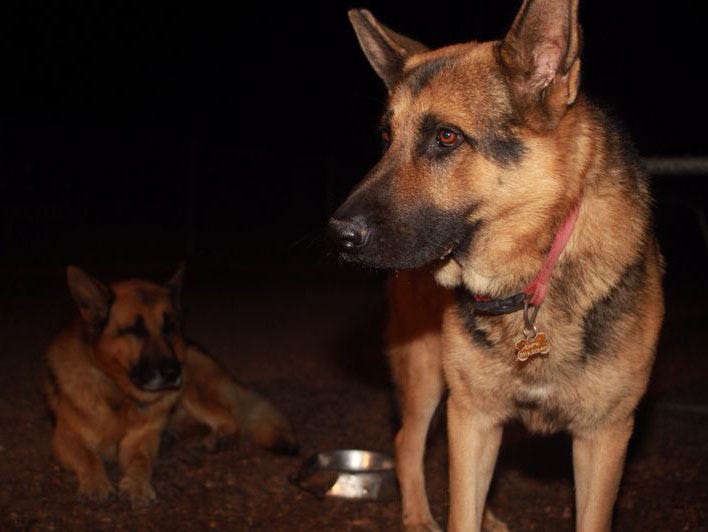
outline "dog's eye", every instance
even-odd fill
[[[459,135],[454,131],[450,129],[446,128],[441,128],[438,132],[436,136],[436,140],[439,145],[445,147],[451,147],[456,145],[459,141]]]
[[[117,333],[121,336],[126,335],[131,335],[137,338],[144,338],[148,336],[148,332],[143,319],[140,315],[133,324],[119,329]]]

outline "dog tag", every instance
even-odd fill
[[[532,356],[543,354],[548,354],[550,350],[550,344],[547,336],[544,332],[540,332],[531,338],[525,338],[516,342],[517,358],[518,361],[523,362]]]

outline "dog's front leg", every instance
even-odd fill
[[[76,431],[72,430],[68,424],[62,418],[58,418],[53,438],[53,446],[56,457],[64,466],[74,471],[78,477],[79,487],[78,494],[80,498],[100,502],[106,501],[113,493],[113,488],[106,474],[103,463],[97,452],[89,447]]]
[[[123,474],[119,487],[121,494],[129,499],[133,507],[140,507],[151,503],[156,497],[151,481],[152,466],[159,446],[161,427],[153,424],[144,424],[129,431],[120,443],[119,456],[119,461]]]
[[[396,369],[394,373],[400,401],[402,425],[396,436],[396,468],[401,491],[403,522],[406,531],[440,531],[439,527],[431,514],[426,494],[424,468],[424,459],[427,434],[431,419],[434,414],[442,396],[444,386],[439,349],[435,349],[420,339],[410,344],[391,348],[391,357],[397,360]]]
[[[590,532],[607,531],[611,529],[612,512],[622,475],[627,446],[633,427],[633,416],[619,422],[599,427],[591,431],[573,434],[573,458],[576,498],[576,524],[578,532]]]
[[[450,480],[450,502],[449,531],[454,532],[464,532],[477,531],[481,529],[486,499],[498,453],[503,431],[501,424],[490,416],[470,405],[466,397],[459,397],[453,389],[448,400],[448,428]]]

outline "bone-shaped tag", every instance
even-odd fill
[[[542,332],[538,332],[533,338],[529,339],[524,338],[516,343],[517,357],[518,361],[523,362],[532,356],[543,354],[548,354],[550,350],[550,344],[547,335]]]

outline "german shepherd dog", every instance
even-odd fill
[[[297,452],[297,444],[291,427],[282,414],[263,398],[241,386],[214,360],[183,337],[180,304],[182,269],[164,286],[141,280],[131,280],[107,286],[74,266],[67,269],[68,286],[80,312],[75,323],[61,332],[47,349],[44,389],[54,422],[53,449],[58,461],[77,475],[79,497],[100,502],[107,500],[114,491],[104,468],[104,460],[118,461],[123,474],[118,490],[136,507],[146,505],[156,498],[151,482],[152,469],[163,432],[166,428],[192,420],[209,427],[210,432],[204,441],[206,448],[213,448],[225,438],[241,435],[268,449],[290,453]]]
[[[651,200],[647,179],[630,142],[605,114],[579,93],[581,36],[577,0],[525,0],[510,30],[501,41],[460,44],[432,50],[383,26],[365,9],[348,13],[366,57],[388,88],[388,103],[380,125],[385,149],[382,158],[333,215],[328,227],[345,260],[399,271],[390,280],[389,354],[402,406],[402,427],[396,437],[398,474],[403,497],[403,523],[411,529],[437,530],[426,499],[422,465],[427,428],[445,387],[450,388],[447,409],[450,474],[450,531],[479,530],[505,421],[519,418],[531,432],[568,431],[572,436],[577,530],[590,531],[609,529],[636,407],[647,386],[663,315],[662,258],[652,231]]]

